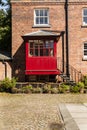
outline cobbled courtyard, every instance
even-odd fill
[[[59,111],[58,104],[61,103],[80,103],[87,102],[87,94],[9,94],[1,93],[0,96],[0,130],[63,130],[63,125],[59,117]]]

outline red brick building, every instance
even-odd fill
[[[13,58],[12,65],[12,76],[18,77],[19,81],[43,81],[41,80],[50,81],[55,80],[55,76],[60,74],[61,71],[65,73],[70,74],[70,78],[75,77],[76,79],[79,74],[80,73],[85,74],[83,75],[87,74],[87,0],[34,0],[11,0],[12,14],[12,54]]]

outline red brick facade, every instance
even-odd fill
[[[12,54],[13,58],[12,67],[12,76],[14,76],[18,77],[19,81],[25,81],[25,44],[22,38],[22,36],[28,33],[34,32],[40,30],[53,30],[58,31],[56,30],[65,31],[65,7],[64,9],[65,1],[63,0],[56,1],[54,0],[45,0],[45,2],[36,2],[33,0],[29,1],[31,0],[24,1],[26,0],[13,0],[11,1],[12,11]],[[86,0],[70,0],[69,3],[68,8],[69,6],[69,18],[68,16],[69,25],[69,64],[73,66],[79,71],[84,74],[87,74],[87,63],[86,59],[84,62],[83,57],[83,46],[85,41],[87,41],[87,27],[84,27],[82,23],[82,10],[83,8],[87,8],[87,4]],[[37,28],[33,26],[34,24],[34,9],[38,9],[39,8],[48,8],[49,10],[49,17],[50,27],[43,28],[41,27],[37,27]],[[57,57],[61,57],[62,49],[62,42],[61,38],[60,38],[57,45]]]

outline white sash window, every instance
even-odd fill
[[[83,11],[83,25],[87,25],[87,8],[84,8]]]
[[[47,9],[35,9],[34,12],[34,25],[48,25],[49,23],[49,10]]]

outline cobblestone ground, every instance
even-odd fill
[[[67,94],[63,95],[64,94],[59,95],[43,94],[20,94],[16,95],[6,94],[0,94],[0,130],[63,130],[63,125],[62,125],[60,120],[59,115],[58,103],[63,102],[71,102],[75,103],[82,102],[87,102],[87,94],[81,95],[71,95]]]

